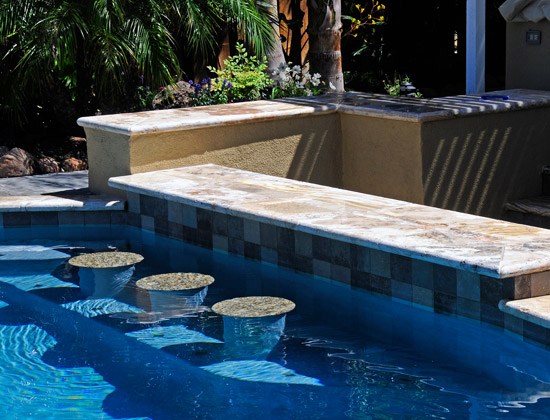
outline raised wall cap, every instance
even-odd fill
[[[550,0],[507,0],[499,7],[499,11],[506,21],[511,22],[539,22],[545,20],[550,20]]]

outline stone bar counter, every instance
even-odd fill
[[[110,188],[107,182],[110,177],[198,164],[210,163],[422,204],[491,217],[502,217],[505,203],[526,197],[541,195],[541,167],[550,163],[550,92],[529,90],[508,90],[478,96],[466,95],[429,99],[406,98],[352,92],[339,95],[242,103],[206,107],[178,109],[79,118],[78,123],[85,128],[88,140],[90,188],[94,193],[123,193]]]

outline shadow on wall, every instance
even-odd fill
[[[290,166],[287,173],[286,178],[298,180],[340,188],[342,187],[342,158],[341,135],[340,124],[336,124],[334,130],[327,129],[303,134],[297,146]],[[327,174],[331,175],[327,179]]]
[[[450,121],[431,126],[427,124],[422,146],[425,204],[438,207],[492,217],[502,217],[504,203],[517,199],[541,194],[541,168],[550,162],[550,123],[540,123],[547,120],[547,115],[517,114],[512,127],[509,121],[503,125],[504,115],[485,116],[482,124],[467,125],[472,130],[464,131],[464,121]],[[447,133],[460,133],[451,138]],[[535,119],[537,124],[528,122],[531,118]]]

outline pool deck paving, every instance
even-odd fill
[[[7,212],[20,212],[31,211],[35,212],[60,211],[66,210],[77,211],[124,210],[124,202],[117,198],[100,196],[91,194],[88,188],[88,171],[79,171],[75,172],[60,173],[0,179],[0,213]]]

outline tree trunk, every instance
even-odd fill
[[[341,13],[341,0],[308,0],[309,23],[307,32],[309,36],[309,50],[308,55],[311,72],[317,72],[322,75],[322,79],[327,85],[334,86],[336,92],[344,92],[344,84],[342,68],[341,45],[341,34],[342,30]]]
[[[278,4],[278,0],[265,0],[266,6],[269,10],[269,18],[272,28],[273,38],[273,42],[272,46],[268,48],[267,52],[268,64],[268,71],[270,75],[281,65],[286,65],[286,60],[283,51],[281,40],[279,24]]]

